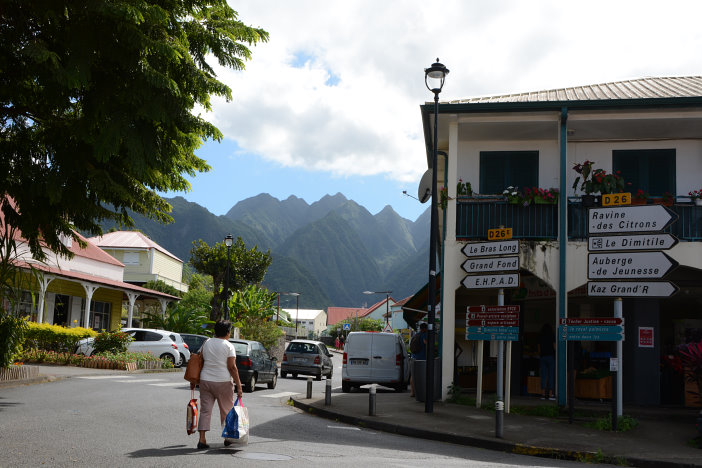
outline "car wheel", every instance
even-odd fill
[[[166,359],[172,363],[175,367],[176,361],[175,363],[175,358],[172,354],[166,353],[165,353],[159,357],[161,358],[159,359]]]
[[[294,379],[297,379],[298,374],[297,373],[293,373],[292,376]]]
[[[180,360],[179,367],[181,367],[186,364],[185,356],[181,353],[180,356]]]
[[[282,378],[286,378],[287,376],[287,372],[281,371],[281,376]]]
[[[320,374],[316,376],[315,375],[315,380],[317,381],[321,381],[322,375],[322,371],[320,368]]]
[[[348,393],[351,391],[351,387],[350,383],[346,382],[342,382],[342,392],[344,393]]]
[[[327,379],[330,379],[331,381],[333,374],[333,367],[331,367],[328,374]]]
[[[249,393],[250,393],[254,392],[256,383],[256,374],[251,375],[251,379],[247,385],[246,384],[245,391]]]
[[[267,384],[269,390],[270,389],[275,389],[277,382],[277,376],[278,375],[274,374],[272,380],[272,381]]]

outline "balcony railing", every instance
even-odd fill
[[[487,230],[503,226],[513,228],[513,239],[556,240],[558,236],[558,222],[559,206],[555,204],[534,204],[526,206],[511,204],[499,199],[462,198],[457,200],[456,236],[459,239],[487,239]],[[702,241],[702,206],[691,205],[686,197],[680,197],[677,204],[667,207],[678,214],[678,220],[665,230],[683,241]],[[582,206],[579,199],[570,199],[568,205],[568,240],[584,240],[587,236],[587,208]]]

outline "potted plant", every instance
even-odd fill
[[[632,195],[632,205],[644,205],[646,204],[649,197],[650,196],[648,192],[643,191],[642,189],[638,189],[636,193]]]
[[[666,191],[662,196],[658,197],[651,197],[653,201],[654,204],[658,204],[668,206],[672,206],[674,202],[675,196],[671,193]]]
[[[593,169],[594,162],[587,160],[585,162],[576,164],[573,168],[579,175],[576,178],[573,185],[573,189],[583,191],[585,195],[581,197],[582,202],[584,206],[593,206],[596,201],[595,194],[606,194],[623,192],[626,186],[624,179],[620,176],[620,170],[613,173],[608,173],[602,169]]]
[[[523,195],[519,192],[518,188],[513,186],[509,186],[503,191],[503,195],[508,203],[513,204],[522,204],[524,201]]]
[[[459,178],[459,180],[457,184],[457,196],[470,196],[473,194],[472,187],[470,183],[471,182],[463,182],[462,178]]]
[[[692,389],[688,389],[685,396],[686,404],[693,404],[695,399],[698,406],[702,397],[702,342],[681,344],[678,349],[681,359],[685,378],[688,383],[692,385]],[[698,416],[698,422],[702,417],[702,410]],[[697,429],[702,432],[702,427]]]
[[[446,209],[448,200],[449,199],[448,195],[448,191],[447,187],[441,187],[439,191],[440,199],[440,207],[444,210]]]
[[[702,206],[702,189],[698,190],[694,190],[688,193],[691,200],[694,204],[698,206]]]
[[[557,203],[559,191],[555,188],[545,189],[534,187],[530,188],[525,188],[523,197],[525,205],[532,204],[553,204]]]

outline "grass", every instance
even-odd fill
[[[699,449],[702,449],[702,436],[699,436],[688,441],[687,444],[688,446]]]
[[[640,424],[637,419],[627,415],[623,415],[617,418],[617,432],[626,432],[635,428]],[[612,431],[612,416],[610,412],[607,416],[604,416],[593,422],[584,424],[585,426],[599,430],[606,431]]]

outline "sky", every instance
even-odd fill
[[[403,217],[413,221],[429,206],[403,194],[417,195],[417,185],[427,166],[419,105],[434,99],[424,82],[424,70],[438,58],[450,70],[440,97],[441,101],[600,83],[646,77],[702,75],[702,27],[702,1],[618,1],[465,0],[461,1],[369,0],[322,1],[304,0],[228,0],[243,23],[269,31],[270,41],[251,47],[252,56],[244,71],[216,68],[219,79],[231,87],[233,100],[214,99],[211,112],[202,114],[225,135],[221,142],[207,141],[195,154],[207,160],[212,170],[190,179],[192,191],[164,195],[184,197],[221,216],[241,200],[266,192],[281,200],[295,195],[310,204],[329,194],[341,193],[376,214],[388,204]]]

